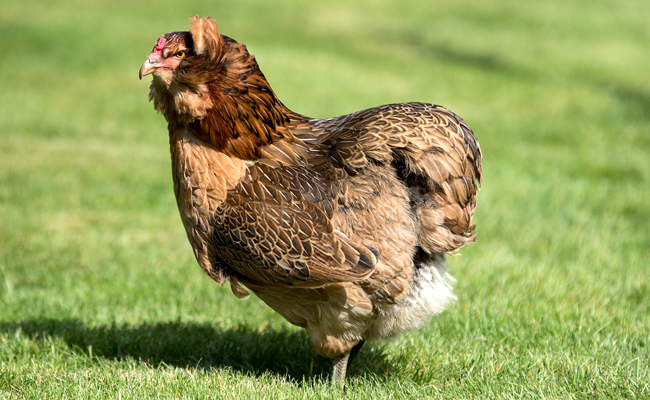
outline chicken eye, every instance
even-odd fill
[[[174,55],[179,58],[183,58],[185,55],[185,51],[179,51]]]

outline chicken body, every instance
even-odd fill
[[[443,107],[420,103],[392,104],[329,119],[311,119],[289,110],[275,96],[254,59],[243,45],[219,33],[213,19],[193,17],[191,32],[172,32],[161,37],[140,70],[140,76],[154,73],[149,97],[168,121],[174,188],[180,214],[200,267],[219,284],[229,279],[233,294],[244,299],[249,289],[292,324],[305,328],[316,353],[335,359],[335,379],[343,380],[349,352],[365,340],[390,337],[415,328],[440,311],[453,299],[444,255],[474,240],[472,221],[481,174],[481,152],[473,133],[463,120]]]

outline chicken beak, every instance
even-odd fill
[[[153,63],[148,59],[142,64],[142,65],[139,71],[139,79],[141,80],[143,76],[149,75],[157,70],[157,65]]]

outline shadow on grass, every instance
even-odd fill
[[[244,326],[222,329],[215,325],[206,323],[176,322],[145,323],[138,325],[121,325],[87,326],[78,320],[35,319],[23,321],[0,323],[0,334],[21,335],[36,341],[44,341],[49,337],[60,338],[73,350],[98,357],[117,360],[132,358],[154,366],[167,365],[185,368],[228,368],[257,376],[268,373],[287,377],[297,383],[314,378],[327,378],[327,372],[331,365],[331,361],[314,353],[303,330],[275,330],[270,328],[260,331]],[[362,375],[366,372],[380,375],[388,373],[390,366],[386,355],[382,349],[366,346],[361,351],[349,371],[349,376]]]
[[[520,76],[531,77],[530,72],[520,67],[516,66],[500,57],[496,53],[487,51],[473,50],[466,48],[454,46],[449,43],[430,40],[420,34],[410,32],[399,35],[392,35],[384,38],[388,43],[392,43],[402,48],[410,48],[420,56],[427,57],[440,62],[467,67],[486,72],[498,73],[509,77],[516,76]]]

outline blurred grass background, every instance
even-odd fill
[[[347,398],[650,398],[650,199],[650,3],[643,0],[606,1],[556,0],[541,2],[463,0],[455,2],[332,0],[325,3],[245,1],[122,1],[104,2],[26,0],[1,6],[0,33],[5,45],[0,64],[0,397],[13,398],[338,398],[342,395],[323,381],[329,361],[313,355],[305,333],[282,320],[255,298],[242,302],[204,275],[194,260],[179,219],[172,190],[166,124],[147,101],[148,80],[138,81],[136,72],[161,34],[188,28],[187,18],[196,14],[214,16],[222,32],[248,45],[280,99],[293,110],[315,117],[331,117],[390,102],[423,101],[444,105],[461,115],[476,132],[484,152],[484,181],[477,214],[478,242],[462,250],[463,256],[450,260],[459,301],[419,331],[363,350],[351,370]]]

